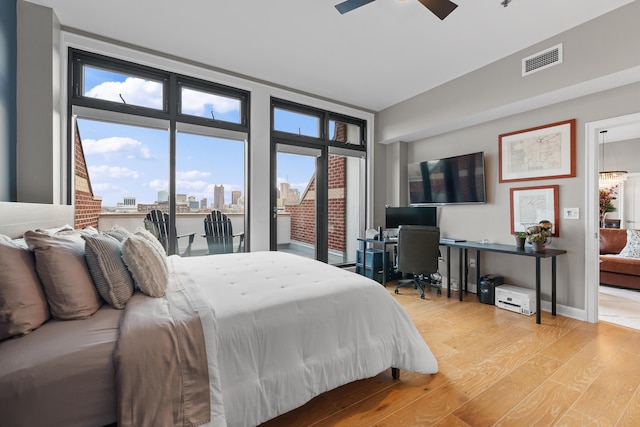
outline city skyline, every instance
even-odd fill
[[[94,195],[102,197],[103,206],[115,206],[126,197],[134,197],[141,203],[154,203],[158,191],[169,191],[169,133],[166,125],[160,120],[155,128],[112,123],[82,118],[77,118],[86,163]],[[197,200],[204,198],[214,199],[215,186],[224,186],[224,201],[233,201],[233,191],[246,193],[245,176],[245,141],[236,140],[178,132],[176,136],[176,193],[193,195]],[[85,95],[115,102],[127,102],[152,108],[160,108],[162,86],[155,82],[98,69],[86,68],[85,73]],[[303,192],[315,170],[315,158],[306,156],[293,156],[279,153],[277,187],[282,182],[289,182],[291,187]],[[238,107],[226,99],[210,95],[197,97],[192,94],[183,100],[183,110],[193,115],[206,116],[210,111],[217,119],[233,121],[238,112]],[[298,132],[298,123],[292,123],[296,118],[281,113],[279,123],[286,129]]]

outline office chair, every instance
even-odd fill
[[[424,285],[431,287],[436,287],[438,295],[442,293],[441,287],[442,281],[440,274],[438,272],[438,267],[440,255],[439,248],[440,232],[439,227],[429,226],[405,225],[400,225],[398,233],[398,270],[405,274],[413,274],[413,279],[398,280],[395,292],[397,295],[401,286],[413,284],[415,289],[421,289],[421,298],[424,299]]]

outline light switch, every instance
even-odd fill
[[[568,219],[577,220],[579,219],[579,208],[564,208],[564,219]]]

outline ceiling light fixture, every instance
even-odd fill
[[[501,4],[503,7],[507,7],[511,1],[512,0],[502,0],[501,3]]]
[[[627,179],[627,171],[600,171],[599,174],[599,189],[610,189],[618,186]],[[602,161],[603,169],[605,169],[604,161],[605,137],[607,130],[601,130],[600,133],[602,136]]]

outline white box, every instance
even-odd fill
[[[511,285],[501,285],[495,287],[495,305],[501,308],[525,315],[533,315],[536,311],[536,293],[534,289],[523,288]]]

